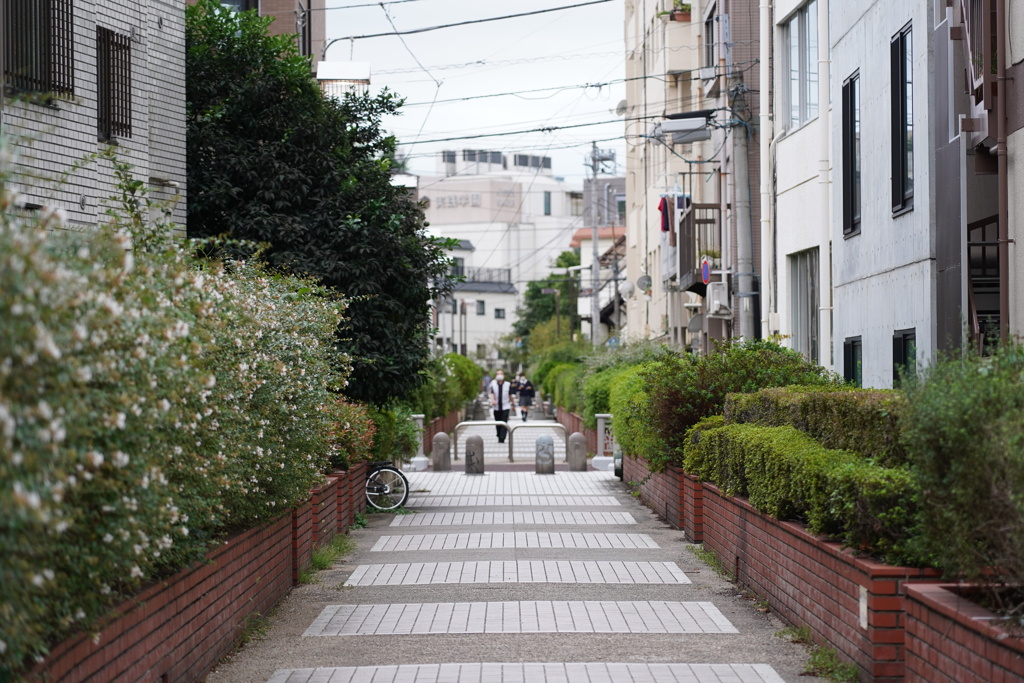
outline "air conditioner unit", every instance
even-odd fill
[[[705,305],[706,315],[710,318],[715,318],[728,319],[733,317],[727,282],[713,282],[708,284],[705,297]]]
[[[705,81],[714,79],[718,74],[718,70],[717,66],[707,66],[705,67],[700,67],[699,72],[700,78]]]

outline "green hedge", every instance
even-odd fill
[[[753,508],[777,518],[804,521],[811,532],[829,535],[847,545],[897,564],[907,562],[920,563],[922,558],[913,554],[918,517],[917,502],[921,496],[912,473],[907,468],[885,468],[871,464],[855,453],[827,448],[793,427],[765,427],[747,424],[723,424],[722,418],[709,418],[695,425],[686,436],[685,469],[703,480],[715,483],[728,495],[747,496]]]
[[[627,368],[614,379],[609,392],[609,407],[613,417],[612,428],[616,441],[622,449],[624,454],[633,457],[641,457],[649,461],[661,461],[665,459],[664,453],[667,447],[664,441],[653,428],[649,413],[650,403],[642,375],[645,367],[638,365]]]
[[[652,424],[666,444],[666,450],[657,458],[649,462],[654,469],[681,462],[685,432],[702,418],[722,413],[727,394],[738,392],[753,392],[766,387],[797,385],[840,385],[841,380],[821,367],[808,362],[798,353],[767,341],[756,340],[720,343],[714,352],[704,356],[670,355],[654,363],[646,364],[642,374],[650,399],[650,417]]]
[[[581,387],[585,369],[582,365],[563,364],[552,370],[548,377],[548,384],[554,384],[553,394],[555,405],[560,406],[569,411],[577,414],[582,411],[583,395]]]
[[[590,429],[596,429],[597,425],[596,415],[611,412],[610,405],[611,387],[623,376],[630,371],[631,367],[613,366],[606,369],[586,375],[582,386],[582,414],[585,426]]]
[[[543,388],[545,393],[550,394],[554,392],[554,384],[548,382],[549,375],[555,367],[566,364],[578,364],[584,352],[583,348],[577,343],[570,342],[561,344],[546,350],[533,359],[532,383],[539,388]]]
[[[793,426],[813,437],[827,447],[853,451],[888,467],[906,464],[905,450],[899,440],[899,419],[906,409],[905,395],[897,391],[831,386],[804,386],[765,389],[751,394],[730,394],[725,400],[724,413],[728,422],[758,424],[764,426]]]
[[[484,370],[471,360],[459,354],[449,353],[431,362],[426,371],[428,379],[412,394],[411,405],[415,412],[423,413],[428,421],[448,414],[454,410],[461,408],[465,402],[472,400],[479,393]]]

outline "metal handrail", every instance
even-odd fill
[[[509,461],[514,462],[513,454],[514,430],[521,428],[561,428],[566,448],[566,455],[568,452],[568,432],[565,426],[559,423],[538,422],[530,423],[521,423],[510,426],[507,422],[501,421],[465,421],[457,424],[453,431],[452,445],[453,453],[453,460],[458,460],[458,435],[461,428],[468,426],[505,426],[508,430],[508,435]]]

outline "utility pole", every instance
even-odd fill
[[[743,339],[755,339],[755,320],[753,298],[757,295],[754,291],[754,265],[749,184],[748,151],[747,142],[748,126],[744,124],[734,125],[731,130],[733,138],[733,159],[734,169],[733,178],[736,218],[736,250],[737,256],[736,289],[734,293],[739,309],[739,337]],[[745,109],[745,96],[742,83],[737,88],[732,108],[734,112]]]
[[[592,239],[593,253],[591,285],[592,290],[591,307],[591,340],[594,347],[598,345],[598,333],[600,322],[600,303],[599,299],[600,281],[599,247],[598,243],[599,233],[599,196],[597,190],[597,178],[602,163],[615,160],[615,152],[610,150],[599,150],[596,143],[592,141],[591,164],[592,177],[591,194],[593,208],[591,212],[592,220]]]

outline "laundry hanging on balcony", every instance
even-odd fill
[[[676,202],[674,196],[662,196],[659,203],[658,208],[661,215],[661,231],[668,233],[669,239],[669,246],[676,247],[676,231],[677,221]]]

